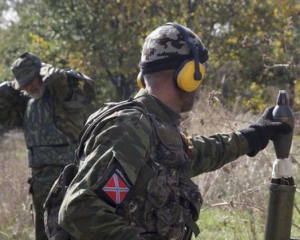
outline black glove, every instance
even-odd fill
[[[251,157],[255,156],[259,151],[264,149],[267,145],[269,141],[269,140],[273,140],[274,136],[278,134],[287,134],[291,132],[292,128],[289,124],[280,122],[275,122],[273,118],[272,113],[274,106],[270,107],[268,107],[264,112],[262,116],[259,118],[255,124],[249,126],[249,128],[247,129],[240,130],[240,131],[247,139],[249,143],[252,147],[252,151],[250,153],[246,154]]]

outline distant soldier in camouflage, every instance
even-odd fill
[[[83,148],[77,152],[81,158],[79,170],[68,189],[59,212],[59,224],[74,237],[81,240],[147,240],[165,240],[170,239],[174,240],[191,239],[193,233],[197,236],[200,230],[196,224],[202,203],[202,198],[197,186],[190,179],[202,173],[215,170],[245,154],[253,156],[266,147],[275,134],[292,131],[286,124],[272,121],[269,108],[257,123],[243,130],[226,134],[217,134],[207,137],[198,136],[188,137],[182,134],[179,129],[181,113],[190,111],[199,91],[199,87],[205,73],[204,65],[208,58],[208,51],[198,36],[189,29],[174,23],[168,23],[158,28],[147,37],[143,46],[140,65],[141,75],[139,84],[142,88],[131,101],[138,103],[144,109],[130,107],[114,112],[103,119],[99,120],[104,110],[92,114],[83,130]]]
[[[0,123],[9,127],[20,127],[24,130],[27,149],[29,166],[31,169],[31,175],[29,179],[30,189],[33,200],[33,205],[35,212],[35,222],[36,240],[43,240],[47,239],[45,232],[43,214],[44,216],[43,204],[52,185],[59,175],[65,166],[74,160],[75,152],[79,132],[86,120],[90,112],[91,103],[95,96],[94,87],[94,81],[88,77],[80,73],[70,70],[62,70],[41,62],[40,58],[30,53],[24,53],[12,63],[12,71],[15,77],[14,81],[1,83],[0,88]]]

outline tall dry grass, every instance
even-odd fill
[[[28,192],[28,186],[27,181],[29,173],[27,165],[27,159],[25,151],[25,146],[23,133],[19,131],[11,131],[0,135],[0,140],[0,213],[0,239],[3,240],[9,239],[10,240],[22,240],[33,239],[34,234],[32,222],[31,210],[30,206],[31,202]]]
[[[223,238],[220,236],[216,238],[201,238],[205,232],[196,239],[259,239],[264,230],[264,221],[266,217],[268,200],[268,186],[271,174],[272,164],[275,158],[272,144],[269,144],[267,148],[252,158],[244,156],[216,171],[203,174],[193,179],[199,185],[204,199],[204,203],[200,217],[205,215],[205,211],[215,211],[219,214],[232,213],[234,218],[237,218],[237,213],[241,213],[240,218],[244,220],[237,225],[248,223],[247,227],[243,228],[248,237],[244,238],[235,237],[229,238]],[[33,230],[32,219],[30,211],[30,199],[28,195],[28,184],[26,183],[29,172],[25,150],[25,145],[22,131],[11,131],[0,135],[0,239],[19,239],[17,240],[33,239]],[[226,132],[235,131],[239,129],[245,128],[255,121],[258,117],[249,113],[235,114],[225,109],[217,102],[209,106],[206,99],[202,99],[191,113],[184,115],[182,127],[188,134],[197,134],[207,136],[219,132]],[[294,170],[295,181],[299,175],[299,168],[297,159],[300,153],[299,137],[295,136],[292,149],[292,155],[295,159]],[[214,222],[213,225],[220,225],[218,229],[222,229],[223,232],[232,231],[241,231],[235,226],[229,225],[228,220],[225,219],[220,222]],[[293,229],[298,229],[300,223],[294,222]],[[300,215],[295,209],[293,215]],[[208,229],[208,231],[216,231],[213,229]],[[205,218],[200,220],[206,222]]]
[[[271,171],[272,163],[274,159],[272,147],[270,143],[267,148],[252,158],[244,156],[216,171],[204,174],[194,180],[198,182],[204,196],[210,201],[222,201],[222,199],[230,197],[240,200],[244,199],[246,193],[257,191],[257,189],[264,188],[269,181]],[[208,105],[206,101],[202,101],[197,104],[195,108],[189,116],[183,123],[186,127],[187,131],[191,134],[208,136],[217,133],[227,133],[232,131],[236,131],[240,129],[246,128],[251,124],[255,122],[258,116],[255,116],[250,113],[246,113],[234,115],[230,112],[223,108],[220,104],[216,103],[212,105]]]
[[[269,185],[273,163],[275,159],[274,147],[271,141],[266,148],[254,157],[243,156],[231,163],[216,171],[203,174],[193,179],[200,187],[204,200],[204,204],[202,208],[202,212],[207,211],[217,214],[225,211],[229,213],[238,212],[242,213],[240,217],[241,221],[236,225],[231,225],[230,227],[236,227],[235,231],[239,231],[241,225],[245,224],[242,231],[247,231],[247,237],[243,237],[231,236],[231,238],[226,237],[221,234],[216,238],[201,238],[201,233],[198,239],[252,239],[254,240],[263,238],[269,198]],[[236,131],[247,127],[255,122],[259,116],[254,115],[249,112],[245,113],[235,114],[223,108],[216,98],[212,95],[198,102],[192,112],[186,115],[182,127],[190,134],[209,136],[216,133]],[[298,178],[300,170],[298,158],[300,153],[299,128],[299,122],[296,115],[296,124],[291,155],[293,162],[293,172],[296,182]],[[297,236],[300,240],[299,206],[300,191],[297,189],[295,201],[294,216],[292,231],[292,235]],[[229,224],[225,220],[224,228],[229,230]],[[203,218],[200,222],[206,221]]]

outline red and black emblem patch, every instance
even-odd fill
[[[120,204],[124,199],[126,195],[129,190],[129,186],[127,186],[117,173],[118,172],[114,173],[113,174],[106,184],[102,189],[116,204]]]
[[[117,163],[107,175],[108,175],[108,177],[106,181],[100,185],[97,191],[98,196],[105,199],[108,202],[115,206],[121,204],[123,200],[124,200],[132,185],[126,175],[121,166]]]

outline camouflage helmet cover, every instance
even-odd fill
[[[145,74],[158,71],[170,69],[175,69],[179,67],[182,63],[184,61],[188,59],[193,59],[193,53],[191,47],[182,35],[177,28],[170,24],[166,24],[161,26],[149,34],[145,41],[143,45],[140,64],[139,64],[142,74]],[[205,47],[200,38],[192,31],[188,28],[182,26],[186,31],[188,35],[196,46],[198,50],[199,60],[202,64],[208,60],[208,51]]]
[[[39,74],[42,63],[39,57],[38,57],[33,54],[27,52],[25,53],[24,53],[13,62],[11,69],[15,77],[15,79],[13,83],[13,85],[15,89],[19,89],[27,84],[38,74]]]

